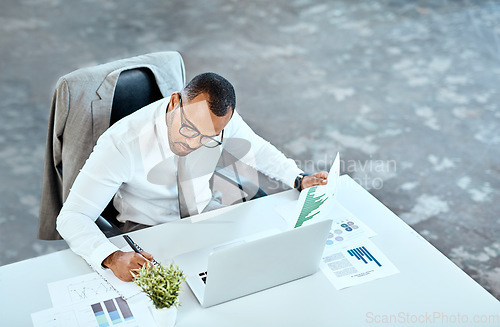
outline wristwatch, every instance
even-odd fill
[[[300,192],[302,189],[301,185],[302,181],[305,176],[309,176],[311,174],[304,173],[300,173],[296,178],[294,184],[294,188],[298,190]]]

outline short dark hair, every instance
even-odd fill
[[[200,94],[205,92],[208,96],[208,102],[210,110],[218,117],[225,116],[229,110],[235,111],[236,98],[234,89],[231,83],[223,77],[214,73],[209,72],[207,73],[203,73],[196,76],[182,89],[186,92],[187,96],[190,101]]]

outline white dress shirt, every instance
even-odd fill
[[[170,97],[155,102],[133,113],[111,126],[99,139],[92,153],[81,170],[57,219],[57,230],[66,241],[71,249],[95,267],[99,267],[104,259],[119,249],[107,239],[94,222],[114,196],[113,204],[119,213],[117,219],[122,222],[129,220],[140,224],[155,225],[179,219],[177,180],[177,156],[172,153],[169,146],[166,119],[166,111]],[[201,167],[204,172],[197,174],[193,181],[198,212],[202,212],[211,199],[211,192],[209,182],[222,148],[229,151],[231,137],[249,141],[251,146],[250,151],[240,160],[266,175],[275,178],[292,187],[296,176],[302,172],[291,159],[287,158],[271,144],[255,134],[235,111],[224,131],[224,141],[222,146],[212,149],[202,147],[187,156],[192,158],[192,168]],[[206,161],[209,156],[216,159]]]

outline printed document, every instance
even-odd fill
[[[62,327],[69,326],[76,327],[99,326],[108,326],[117,325],[127,327],[146,327],[157,326],[148,307],[148,303],[142,300],[138,304],[135,297],[133,301],[127,301],[120,297],[112,297],[91,301],[84,301],[56,307],[36,312],[31,314],[32,321],[34,327]]]
[[[399,271],[379,249],[368,239],[360,239],[345,244],[341,247],[332,247],[325,250],[322,260],[321,269],[336,289],[340,289],[360,284],[399,273]]]

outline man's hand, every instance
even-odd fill
[[[133,278],[130,272],[133,269],[137,269],[141,268],[144,264],[151,264],[149,261],[153,259],[153,256],[147,252],[141,251],[141,255],[135,252],[124,252],[119,250],[114,252],[105,259],[102,264],[106,267],[112,270],[115,275],[121,280],[128,282],[132,282]]]
[[[327,184],[328,172],[324,171],[322,171],[311,175],[305,176],[304,176],[301,182],[301,188],[303,189],[318,185],[323,185]]]

